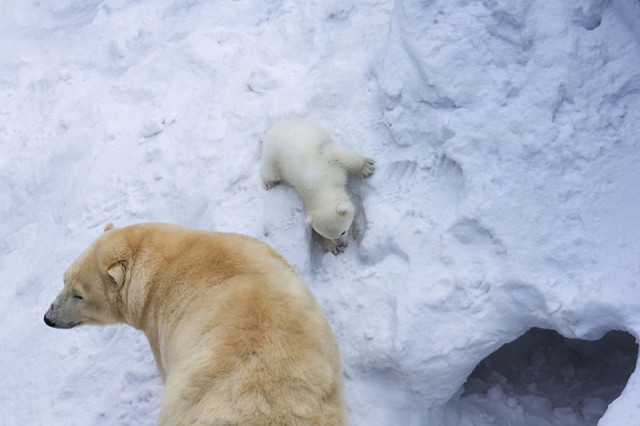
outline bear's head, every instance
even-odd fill
[[[345,243],[354,218],[354,206],[350,201],[345,200],[330,208],[318,209],[308,212],[306,222],[319,234],[325,238],[340,243]]]
[[[127,244],[123,237],[113,230],[113,225],[109,224],[105,227],[103,234],[77,258],[64,274],[64,287],[54,301],[44,317],[45,323],[52,327],[66,329],[85,324],[103,325],[122,322],[123,314],[122,289],[126,280],[126,261],[129,256]]]

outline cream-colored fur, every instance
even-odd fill
[[[296,190],[303,201],[307,214],[307,223],[324,238],[325,249],[333,251],[335,255],[342,251],[346,245],[348,233],[354,219],[354,207],[346,191],[347,174],[352,173],[366,178],[374,172],[375,164],[373,159],[365,157],[350,149],[335,145],[325,131],[316,125],[306,120],[287,120],[278,123],[270,130],[265,139],[262,150],[261,169],[261,176],[264,186],[268,189],[281,182],[286,182]]]
[[[212,233],[168,224],[142,224],[123,228],[106,227],[104,233],[78,257],[65,273],[64,287],[45,316],[47,325],[59,328],[69,328],[83,324],[106,324],[123,322],[144,331],[152,348],[165,388],[158,424],[166,426],[185,425],[346,425],[338,347],[328,323],[308,287],[283,258],[263,243],[249,237],[233,234]]]

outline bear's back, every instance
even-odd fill
[[[342,383],[338,348],[327,320],[306,284],[284,259],[264,243],[243,235],[206,232],[172,225],[146,224],[141,231],[148,250],[159,250],[157,258],[165,262],[166,271],[158,271],[159,286],[165,290],[155,292],[157,304],[166,306],[162,313],[160,360],[165,366],[166,386],[161,416],[161,424],[203,423],[212,424],[344,424],[345,416],[342,401]]]

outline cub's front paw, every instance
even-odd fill
[[[323,248],[325,252],[331,251],[333,255],[337,255],[343,252],[347,246],[347,242],[334,241],[326,238],[323,238]]]

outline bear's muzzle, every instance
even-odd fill
[[[77,323],[72,321],[70,322],[57,321],[51,318],[56,316],[52,315],[54,311],[54,305],[52,304],[48,311],[44,316],[44,321],[46,325],[55,328],[63,329],[67,329],[75,327]]]

